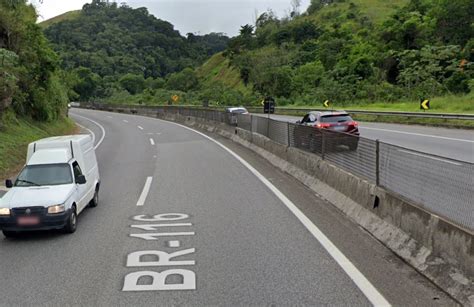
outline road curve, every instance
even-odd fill
[[[360,125],[361,136],[369,139],[376,140],[387,143],[440,156],[467,162],[474,163],[474,130],[453,129],[423,126],[380,123],[374,123],[362,122]],[[291,122],[295,122],[303,117],[283,115],[271,115],[272,119]],[[267,117],[267,115],[261,114],[252,114],[259,116]]]
[[[172,123],[144,117],[85,110],[73,110],[70,116],[95,135],[96,142],[102,141],[97,149],[102,182],[99,207],[86,210],[79,218],[78,229],[73,236],[52,232],[25,235],[15,239],[0,239],[0,287],[2,291],[1,305],[165,305],[360,305],[383,304],[423,306],[454,305],[453,301],[335,209],[290,177],[280,172],[253,153],[227,140],[217,140],[237,154],[237,158],[227,150],[204,136]],[[153,285],[149,276],[138,278],[137,272],[144,272],[155,277]],[[158,272],[170,276],[160,285]]]

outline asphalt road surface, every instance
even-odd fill
[[[410,125],[405,125],[381,123],[375,123],[361,122],[359,128],[362,137],[374,140],[378,139],[383,142],[399,146],[457,160],[474,163],[474,130],[453,129]],[[295,122],[302,119],[302,117],[283,115],[271,115],[271,118],[284,121]],[[268,116],[263,114],[253,114],[260,116]]]
[[[218,139],[218,144],[202,135],[172,123],[144,117],[86,110],[72,110],[71,117],[94,134],[102,181],[99,207],[86,209],[79,217],[77,232],[71,235],[49,232],[23,235],[14,239],[0,238],[0,306],[25,305],[46,306],[67,305],[105,306],[182,305],[312,305],[353,306],[357,305],[452,306],[456,303],[329,204],[292,178],[276,169],[254,153],[227,140]]]

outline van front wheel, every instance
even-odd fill
[[[90,207],[97,207],[99,203],[99,188],[97,187],[95,192],[94,195],[94,196],[90,203],[89,202]]]
[[[74,206],[71,210],[70,215],[67,222],[66,226],[64,227],[64,231],[67,233],[71,234],[75,232],[77,227],[77,216],[76,209]]]

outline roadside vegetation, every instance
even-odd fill
[[[75,124],[70,120],[66,118],[62,118],[51,122],[39,122],[26,117],[18,117],[12,110],[3,113],[1,120],[2,124],[2,128],[0,131],[0,180],[3,180],[16,174],[25,162],[26,152],[28,144],[34,141],[45,137],[71,134],[77,132]],[[0,185],[4,185],[1,181]]]
[[[21,0],[0,0],[0,178],[4,178],[9,175],[25,162],[26,148],[28,143],[37,139],[49,136],[74,132],[74,124],[66,118],[68,95],[67,85],[62,82],[64,74],[59,65],[59,59],[55,52],[51,49],[40,27],[36,25],[37,16],[34,7]]]
[[[270,10],[261,14],[253,25],[243,25],[238,36],[231,39],[224,51],[216,54],[196,69],[189,68],[166,75],[160,84],[153,86],[145,85],[140,92],[128,89],[122,84],[119,93],[98,100],[110,103],[167,104],[173,94],[179,95],[181,104],[200,104],[204,101],[209,101],[211,105],[257,105],[265,95],[276,96],[278,106],[311,106],[320,107],[323,101],[329,100],[337,107],[350,108],[418,111],[420,99],[431,99],[432,112],[474,112],[474,38],[474,7],[470,0],[404,0],[394,1],[372,0],[313,0],[307,12],[299,13],[298,1],[292,1],[293,11],[287,16],[279,18]]]

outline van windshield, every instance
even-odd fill
[[[41,186],[58,185],[69,184],[73,183],[73,179],[71,171],[71,168],[69,164],[47,164],[45,165],[30,165],[25,167],[20,174],[15,182],[15,186],[20,187]]]

